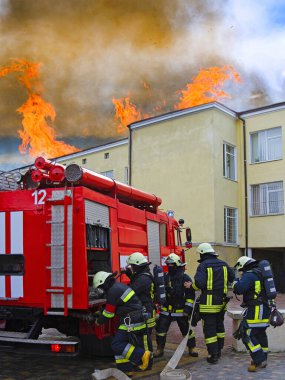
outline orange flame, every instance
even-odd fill
[[[3,77],[11,73],[18,73],[17,78],[18,81],[23,84],[27,91],[28,97],[27,101],[19,108],[17,110],[23,117],[22,125],[24,130],[18,130],[19,135],[22,140],[22,143],[19,148],[20,153],[25,154],[27,150],[32,157],[44,155],[48,158],[72,153],[78,151],[79,149],[73,146],[66,144],[61,141],[56,141],[56,134],[52,126],[48,124],[47,120],[53,123],[55,119],[56,113],[52,105],[44,100],[38,93],[40,90],[40,84],[38,80],[40,64],[29,62],[23,59],[18,59],[9,66],[6,66],[0,69],[0,77]]]
[[[236,82],[241,82],[240,76],[235,69],[231,66],[225,66],[220,68],[218,67],[211,67],[207,69],[202,69],[197,76],[193,78],[193,82],[187,85],[187,89],[178,91],[183,95],[180,97],[180,101],[176,106],[175,104],[175,109],[182,109],[219,100],[223,98],[228,98],[232,97],[229,94],[222,90],[225,81],[232,79]]]
[[[219,100],[223,98],[230,98],[231,96],[222,89],[227,80],[232,80],[235,82],[242,82],[239,74],[231,65],[226,65],[222,67],[212,67],[200,70],[197,76],[193,78],[193,82],[187,85],[187,90],[179,90],[178,93],[181,94],[180,101],[173,108],[177,110],[186,108]],[[143,114],[143,112],[138,109],[135,104],[131,103],[129,96],[125,98],[113,99],[113,103],[115,107],[115,121],[119,121],[117,128],[117,133],[124,133],[128,124],[135,122],[162,112],[168,107],[165,98],[160,105],[153,106],[152,115]],[[143,85],[144,89],[148,91],[148,96],[150,96],[150,85],[144,80]]]
[[[117,126],[117,132],[119,133],[125,133],[129,124],[138,120],[140,120],[144,117],[141,112],[137,110],[136,106],[130,102],[130,97],[125,97],[127,98],[121,98],[117,99],[113,98],[112,101],[114,105],[115,109],[115,122],[120,122]]]

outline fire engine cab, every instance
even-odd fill
[[[100,327],[94,325],[93,314],[104,305],[104,299],[92,287],[92,280],[95,273],[101,270],[111,272],[120,271],[126,264],[126,258],[135,251],[142,252],[153,265],[164,265],[163,258],[173,252],[185,258],[181,241],[182,219],[179,224],[174,218],[159,210],[161,199],[155,196],[83,168],[76,164],[66,166],[38,157],[32,167],[22,175],[14,176],[14,180],[4,172],[0,178],[0,345],[24,345],[62,353],[77,354],[79,351],[98,354],[106,354],[110,349],[109,340],[115,328],[114,322]],[[61,333],[66,335],[67,340],[42,339],[42,328],[55,328]],[[187,243],[191,245],[191,230],[186,228]]]

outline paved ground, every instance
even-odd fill
[[[246,353],[236,353],[231,349],[232,337],[232,328],[230,319],[226,316],[225,320],[226,334],[225,347],[222,358],[217,365],[211,365],[206,362],[207,352],[205,348],[202,330],[200,323],[195,329],[195,333],[197,340],[197,349],[199,353],[199,358],[191,358],[185,353],[180,362],[178,368],[182,368],[188,370],[192,375],[192,380],[208,380],[212,377],[216,380],[249,380],[253,379],[258,380],[285,380],[285,352],[277,354],[269,353],[268,367],[256,373],[248,373],[247,368],[251,357]],[[0,380],[91,380],[91,375],[95,368],[102,369],[114,366],[113,360],[107,359],[73,358],[51,357],[45,357],[33,354],[21,354],[11,351],[4,351],[0,353]],[[181,339],[181,334],[174,323],[168,335],[168,342],[165,357],[156,360],[151,371],[136,374],[133,379],[143,379],[156,380],[160,379],[160,373],[171,357]],[[277,296],[277,306],[281,309],[285,309],[285,294]],[[229,309],[238,309],[240,303],[236,299],[230,300]]]

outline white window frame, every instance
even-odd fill
[[[238,209],[232,207],[224,206],[224,240],[225,244],[232,245],[237,245],[238,243]],[[230,215],[229,216],[228,211],[234,212],[234,215]],[[229,238],[231,234],[232,238]]]
[[[124,183],[128,185],[129,183],[129,171],[128,167],[124,167]]]
[[[250,153],[251,163],[253,164],[271,161],[278,160],[283,158],[282,150],[283,152],[282,139],[282,127],[278,126],[273,128],[257,131],[250,133]],[[258,157],[254,158],[253,145],[255,136],[257,136],[257,143]],[[277,147],[275,154],[270,150],[271,144],[275,142],[280,143],[279,150]],[[280,133],[275,136],[269,135],[275,130],[276,132],[280,131]]]
[[[283,181],[277,181],[275,182],[266,183],[251,185],[250,188],[250,210],[251,216],[264,216],[277,215],[284,214],[284,190]],[[255,198],[258,198],[259,202],[255,202]]]
[[[109,178],[114,179],[114,170],[110,170],[101,172],[99,173],[104,176]]]
[[[237,151],[236,146],[233,145],[226,142],[224,142],[223,145],[223,174],[224,178],[236,181],[237,179]],[[232,162],[231,158],[233,158],[234,171],[234,175],[235,176],[231,177],[229,164],[228,166],[227,163],[228,162]],[[233,149],[233,152],[229,152],[227,151],[227,147],[230,147],[228,148]]]

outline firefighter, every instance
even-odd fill
[[[245,312],[243,314],[242,326],[243,328],[241,338],[245,346],[249,352],[252,359],[251,363],[248,367],[248,372],[255,372],[266,367],[267,363],[268,341],[266,331],[266,329],[269,325],[269,321],[270,309],[269,304],[264,287],[262,285],[262,281],[254,270],[259,263],[255,260],[246,256],[241,256],[234,267],[243,273],[241,279],[234,279],[233,287],[234,294],[243,295],[243,303],[240,305],[245,308]]]
[[[143,340],[145,349],[148,350],[153,351],[152,343],[151,338],[151,334],[152,330],[155,325],[155,320],[156,316],[154,298],[154,280],[149,267],[150,264],[147,259],[142,253],[138,252],[133,252],[127,259],[127,267],[125,272],[131,280],[129,286],[134,290],[136,294],[139,298],[142,304],[145,309],[145,315],[148,332],[147,336],[143,336]]]
[[[228,287],[228,283],[234,281],[234,273],[233,269],[229,267],[227,263],[217,258],[218,255],[209,243],[202,243],[197,248],[197,252],[200,256],[199,264],[196,273],[194,277],[194,281],[191,286],[195,291],[200,290],[201,292],[200,297],[199,310],[203,325],[203,329],[205,341],[207,347],[208,353],[207,361],[212,364],[216,364],[221,356],[221,352],[224,345],[225,330],[224,325],[224,317],[229,297],[227,297]]]
[[[164,275],[166,295],[166,300],[165,304],[160,306],[160,312],[156,327],[156,336],[157,350],[154,356],[155,358],[163,356],[167,333],[172,321],[176,321],[183,336],[189,335],[187,344],[190,356],[197,357],[198,353],[193,350],[196,344],[194,333],[191,328],[189,332],[189,319],[192,313],[195,296],[193,289],[184,287],[186,283],[193,280],[184,272],[184,268],[185,264],[182,263],[179,256],[173,253],[171,253],[165,260],[169,272]]]
[[[111,346],[114,353],[117,367],[124,372],[131,376],[134,370],[139,370],[143,371],[148,369],[149,363],[151,356],[151,352],[139,346],[139,341],[136,337],[140,334],[145,333],[146,329],[143,313],[143,308],[141,302],[132,289],[123,283],[116,282],[114,274],[102,271],[94,274],[93,283],[94,288],[100,288],[106,293],[106,303],[105,308],[101,314],[96,319],[96,324],[100,325],[105,323],[116,316],[120,319],[118,329],[112,341]]]

